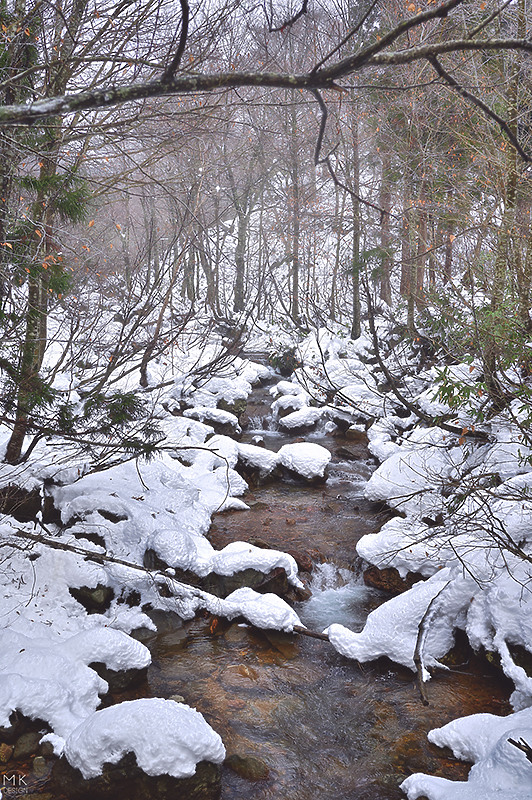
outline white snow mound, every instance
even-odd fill
[[[86,780],[101,774],[104,763],[117,763],[126,753],[133,752],[140,768],[150,776],[168,774],[176,778],[194,776],[197,763],[203,760],[220,763],[225,759],[225,750],[221,738],[208,724],[200,713],[186,705],[159,698],[149,698],[123,702],[96,712],[89,717],[74,730],[67,740],[64,753],[70,764],[80,770]]]

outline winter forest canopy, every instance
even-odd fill
[[[414,671],[426,703],[425,683],[451,649],[457,629],[512,682],[514,714],[464,718],[430,733],[431,740],[475,765],[464,782],[414,774],[401,785],[408,798],[528,797],[532,794],[532,630],[528,605],[532,575],[532,326],[530,313],[532,273],[532,13],[525,0],[409,0],[190,3],[186,0],[0,1],[0,362],[1,399],[0,528],[3,684],[0,688],[0,747],[11,748],[15,716],[41,722],[60,769],[77,769],[88,782],[131,752],[144,775],[189,779],[199,763],[220,764],[226,756],[221,739],[200,714],[182,702],[146,697],[98,708],[111,671],[147,670],[151,653],[131,632],[156,629],[152,612],[172,611],[185,621],[201,612],[264,629],[305,633],[293,604],[306,598],[300,563],[282,550],[235,541],[217,549],[207,537],[213,513],[245,510],[247,485],[271,479],[326,480],[331,454],[309,432],[332,436],[349,430],[368,445],[372,462],[364,497],[395,511],[378,532],[353,537],[352,560],[421,579],[370,612],[362,632],[332,620],[321,636],[341,655],[360,663],[385,656]],[[251,387],[273,380],[271,418],[292,439],[274,450],[240,439]],[[252,570],[263,575],[284,570],[286,590],[265,592],[227,579]],[[109,592],[109,602],[89,608],[75,597],[82,590]],[[153,714],[150,741],[148,748],[141,720]]]

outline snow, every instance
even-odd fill
[[[279,463],[278,454],[271,451],[263,447],[259,447],[252,444],[238,443],[238,451],[239,459],[246,465],[259,469],[261,475],[265,476],[271,473]]]
[[[324,477],[332,454],[316,443],[301,442],[283,446],[277,453],[216,434],[209,422],[238,428],[238,418],[217,406],[247,399],[253,383],[272,376],[272,370],[237,358],[223,373],[193,384],[191,365],[206,364],[221,353],[220,343],[209,343],[201,351],[183,351],[172,388],[155,403],[168,450],[150,463],[124,463],[97,474],[61,440],[41,441],[28,464],[17,468],[0,465],[0,481],[42,490],[43,478],[55,478],[49,490],[64,525],[51,527],[55,542],[79,545],[94,556],[107,552],[134,565],[96,563],[74,554],[34,545],[31,562],[25,552],[11,546],[17,531],[33,532],[33,525],[2,519],[0,536],[11,565],[0,573],[4,629],[0,635],[0,724],[7,724],[13,710],[47,721],[54,732],[46,738],[88,777],[99,773],[103,764],[132,751],[147,774],[191,775],[202,758],[220,763],[224,756],[222,741],[196,710],[162,699],[131,701],[97,711],[107,685],[88,664],[102,661],[111,670],[144,669],[149,663],[149,652],[128,633],[140,627],[155,627],[142,608],[168,609],[190,619],[200,608],[233,620],[242,617],[257,627],[291,632],[302,621],[290,605],[277,596],[240,588],[224,599],[179,582],[172,570],[190,570],[201,578],[209,574],[230,575],[250,568],[266,573],[280,566],[293,586],[301,586],[292,556],[236,541],[216,551],[205,536],[215,511],[248,507],[241,498],[248,487],[236,470],[239,463],[258,469],[264,478],[281,465],[308,480]],[[317,590],[315,619],[325,618],[330,642],[341,655],[364,662],[384,655],[413,670],[417,645],[425,679],[452,645],[457,627],[466,633],[473,647],[495,653],[515,688],[512,699],[515,712],[504,718],[486,714],[459,719],[428,735],[436,745],[451,747],[457,756],[475,762],[467,781],[456,782],[417,773],[402,784],[409,799],[445,800],[510,797],[519,800],[532,796],[532,766],[520,751],[507,743],[507,737],[532,741],[532,680],[514,658],[514,645],[532,651],[532,565],[518,554],[532,552],[532,479],[530,451],[516,423],[524,413],[518,403],[483,424],[484,441],[460,436],[459,430],[470,425],[480,401],[475,388],[480,376],[479,364],[449,366],[445,380],[464,383],[472,389],[471,402],[452,409],[437,397],[438,371],[418,372],[404,379],[404,392],[430,414],[446,414],[459,431],[456,435],[399,415],[397,399],[381,390],[377,368],[364,362],[373,346],[366,334],[354,343],[323,330],[298,343],[298,357],[306,361],[306,371],[271,388],[273,415],[292,409],[279,423],[287,429],[314,424],[339,412],[347,422],[368,423],[369,450],[381,463],[366,485],[366,499],[386,503],[403,515],[387,522],[379,532],[361,537],[357,554],[378,567],[395,567],[402,576],[414,571],[425,579],[372,611],[358,633],[344,625],[343,606],[362,589],[353,584]],[[102,584],[116,592],[108,610],[91,615],[70,595],[69,588]],[[148,574],[139,568],[150,549],[171,569]],[[325,402],[327,389],[339,390],[337,408],[311,406],[311,394]],[[76,386],[69,376],[58,374],[56,387],[69,392]],[[141,596],[140,606],[130,607],[124,600],[133,589]],[[380,321],[380,336],[388,335],[389,323]],[[152,378],[166,371],[154,363]],[[422,619],[427,623],[422,638],[418,635]],[[509,546],[502,555],[499,545],[501,539]]]
[[[430,800],[476,800],[480,797],[490,800],[528,800],[532,793],[532,765],[527,759],[525,754],[508,742],[510,738],[518,742],[521,737],[528,742],[532,741],[532,709],[527,709],[505,717],[501,717],[487,713],[477,714],[456,720],[439,729],[432,730],[429,734],[429,740],[440,747],[448,746],[458,758],[474,762],[467,781],[457,782],[418,773],[408,777],[400,786],[410,800],[426,797]]]
[[[208,724],[200,713],[187,705],[158,698],[148,698],[123,702],[96,712],[72,731],[66,742],[64,753],[70,764],[79,770],[86,779],[99,775],[105,763],[115,764],[128,752],[134,753],[139,767],[150,776],[167,774],[177,778],[192,776],[195,772],[197,763],[203,760],[221,764],[225,757],[225,750],[221,738]]]
[[[440,428],[435,427],[427,428],[418,426],[403,442],[400,448],[390,455],[373,474],[368,482],[365,493],[368,500],[375,501],[383,501],[405,513],[422,515],[441,508],[441,492],[446,483],[459,478],[458,468],[464,457],[462,449],[454,444],[454,440]]]
[[[210,422],[223,425],[229,425],[236,432],[241,432],[237,417],[230,412],[221,409],[204,406],[196,406],[190,409],[187,409],[183,412],[184,416],[199,420],[203,422]]]
[[[318,477],[324,477],[326,469],[331,459],[331,453],[325,448],[320,445],[313,443],[304,442],[285,445],[278,450],[279,463],[283,466],[295,472],[308,480]]]
[[[249,588],[245,587],[235,590],[223,600],[200,589],[193,588],[177,581],[167,574],[159,574],[156,581],[168,587],[174,596],[173,607],[182,618],[191,619],[198,609],[205,609],[214,615],[227,617],[228,619],[243,616],[256,627],[291,632],[296,625],[303,627],[300,618],[295,612],[283,599],[272,593],[261,594]]]
[[[125,462],[94,474],[87,463],[73,461],[67,446],[58,460],[58,441],[41,441],[29,463],[19,468],[1,467],[18,484],[41,489],[43,476],[56,478],[47,489],[61,515],[62,526],[51,524],[49,534],[57,544],[74,545],[93,557],[106,553],[127,563],[98,563],[77,554],[34,544],[30,561],[25,550],[13,546],[19,533],[34,533],[34,526],[4,517],[0,526],[0,538],[11,565],[0,572],[4,628],[0,635],[0,724],[7,725],[14,710],[49,723],[52,732],[44,737],[87,776],[98,774],[104,761],[117,761],[124,752],[134,752],[141,767],[149,774],[191,775],[200,760],[222,761],[225,753],[219,737],[195,710],[160,699],[124,703],[98,710],[109,685],[88,665],[98,662],[115,671],[146,668],[151,663],[148,648],[127,634],[138,628],[156,628],[142,607],[170,610],[189,618],[201,607],[231,619],[242,617],[258,627],[290,631],[302,622],[289,604],[275,595],[240,589],[223,599],[178,582],[168,573],[146,572],[141,566],[149,549],[172,568],[190,570],[200,577],[210,574],[231,575],[251,568],[267,574],[280,566],[293,586],[302,587],[292,555],[236,541],[216,551],[205,537],[214,511],[248,507],[239,497],[248,487],[234,468],[241,460],[267,473],[281,463],[284,455],[238,443],[226,436],[212,436],[213,428],[192,417],[235,422],[236,417],[215,407],[218,400],[246,399],[252,383],[271,375],[271,370],[241,362],[243,379],[212,379],[199,389],[175,385],[168,399],[160,398],[157,406],[168,449],[150,462]],[[110,587],[115,593],[107,610],[89,615],[70,593],[70,587]],[[313,477],[331,457],[327,450],[311,446],[312,463],[305,466],[305,447],[299,444],[293,452],[294,467]],[[168,411],[177,409],[177,391],[195,402],[201,394],[208,402],[204,415],[199,404],[176,417]],[[124,601],[133,590],[141,597],[139,606]],[[175,596],[163,596],[158,590],[164,584]]]
[[[369,661],[386,655],[394,661],[415,670],[414,655],[420,623],[430,603],[447,585],[449,578],[448,572],[442,571],[435,579],[416,583],[412,589],[384,603],[369,614],[363,629],[360,633],[354,633],[342,625],[334,623],[324,631],[328,636],[331,643],[340,654],[361,662]],[[453,642],[452,630],[440,629],[435,625],[431,630],[425,660],[432,664],[449,650]]]
[[[280,427],[289,430],[296,429],[302,427],[313,427],[324,415],[325,411],[323,408],[309,407],[304,407],[281,418],[279,422]]]

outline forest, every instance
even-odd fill
[[[62,799],[307,800],[467,800],[480,797],[524,800],[532,795],[532,369],[532,13],[526,0],[260,0],[0,0],[0,791],[0,795]]]

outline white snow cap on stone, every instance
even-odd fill
[[[325,448],[320,445],[313,443],[304,442],[285,445],[278,451],[279,462],[285,467],[307,479],[324,476],[325,470],[331,459],[331,453]]]
[[[243,587],[233,592],[225,598],[223,607],[225,616],[232,618],[241,614],[254,626],[264,629],[274,629],[289,632],[293,631],[294,626],[304,627],[295,611],[283,600],[273,593],[260,594],[247,587]]]
[[[85,779],[92,778],[100,774],[105,763],[116,763],[127,753],[134,752],[139,767],[149,776],[168,774],[176,778],[194,776],[197,763],[203,760],[220,763],[225,759],[225,750],[221,738],[210,726],[199,712],[184,704],[158,698],[148,698],[124,702],[95,712],[77,727],[68,738],[64,753],[69,763],[80,771]]]

